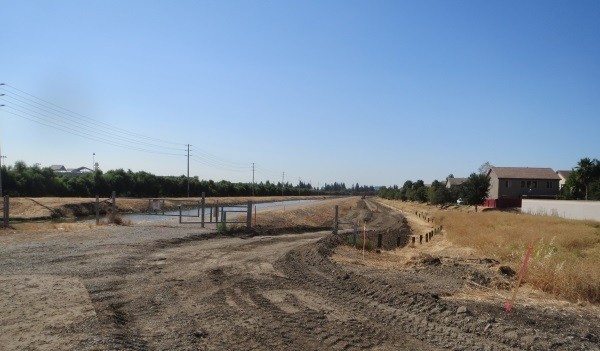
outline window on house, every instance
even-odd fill
[[[527,181],[526,184],[527,184],[527,188],[531,188],[531,181]]]
[[[547,184],[546,184],[548,189],[551,188],[552,188],[552,182],[548,181],[547,180]]]
[[[537,181],[533,181],[532,183],[532,187],[535,188],[537,188]]]
[[[525,188],[525,181],[521,181],[521,188]]]
[[[510,187],[510,184],[508,180],[506,180],[505,183],[505,187],[508,188]]]

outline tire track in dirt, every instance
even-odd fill
[[[427,343],[431,343],[440,347],[467,350],[480,350],[483,344],[494,350],[514,350],[512,347],[464,332],[454,327],[441,324],[428,320],[427,316],[428,308],[433,309],[438,303],[437,298],[426,294],[405,294],[399,293],[389,285],[383,285],[375,280],[368,281],[363,277],[346,274],[334,264],[324,259],[323,251],[324,247],[317,249],[313,247],[303,247],[288,254],[285,259],[280,262],[287,274],[297,276],[298,283],[310,286],[317,286],[326,290],[330,296],[346,296],[348,304],[355,306],[353,314],[366,316],[367,320],[381,330],[381,338],[387,341],[403,341],[397,339],[398,327],[401,331],[401,335],[409,334],[413,337]],[[329,271],[334,278],[324,280],[321,272],[313,272],[317,269]],[[307,272],[306,267],[316,267]],[[315,261],[321,264],[315,266]]]
[[[135,326],[132,319],[150,315],[150,311],[139,313],[128,312],[126,307],[131,305],[127,290],[127,283],[128,277],[148,271],[159,272],[160,268],[140,264],[148,255],[173,247],[214,238],[218,234],[192,235],[180,238],[157,240],[150,245],[129,245],[136,248],[125,257],[116,261],[112,267],[98,276],[98,272],[92,272],[82,278],[94,306],[98,320],[103,328],[98,333],[103,336],[101,341],[111,348],[123,350],[148,350],[149,346]],[[158,305],[154,304],[155,312]]]

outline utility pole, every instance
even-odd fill
[[[187,197],[190,197],[190,188],[189,171],[189,166],[190,148],[190,144],[187,144]]]
[[[283,172],[282,177],[282,197],[284,194],[284,186],[285,172]]]
[[[6,158],[6,156],[3,156],[1,153],[1,148],[0,150],[0,198],[4,197],[3,196],[2,187],[2,180],[1,176],[2,172],[1,173],[2,165],[2,158]],[[4,107],[6,105],[1,104],[0,107]],[[0,86],[5,85],[4,83],[0,83]],[[2,95],[4,95],[3,93]]]
[[[252,196],[255,196],[255,167],[255,163],[252,163]]]
[[[3,155],[2,155],[0,149],[0,197],[1,199],[3,195],[2,188],[2,174],[1,170],[2,168],[2,159],[7,157]]]

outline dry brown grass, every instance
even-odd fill
[[[334,210],[335,205],[339,205],[339,214],[341,219],[347,211],[356,207],[361,198],[357,197],[352,198],[330,199],[317,204],[284,206],[283,207],[263,209],[258,211],[256,215],[256,224],[260,226],[275,227],[312,227],[333,226]]]
[[[569,220],[555,217],[537,216],[496,211],[474,212],[454,209],[442,210],[432,206],[409,204],[395,201],[387,202],[389,205],[409,211],[419,210],[428,212],[436,219],[436,223],[444,226],[448,239],[457,245],[474,248],[481,254],[498,260],[518,271],[521,265],[528,246],[534,243],[534,249],[527,274],[526,281],[534,287],[558,297],[575,302],[582,301],[600,303],[600,222]]]

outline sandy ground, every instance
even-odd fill
[[[395,213],[385,207],[354,198],[331,200],[310,206],[274,210],[259,217],[260,230],[222,235],[196,225],[161,225],[105,226],[58,231],[0,231],[0,344],[3,350],[392,350],[598,350],[600,319],[594,308],[523,305],[507,315],[496,301],[489,301],[483,293],[505,280],[496,270],[498,263],[477,257],[467,250],[453,247],[440,234],[426,245],[365,253],[348,247],[345,235],[332,236],[331,229],[319,230],[330,225],[334,204],[339,205],[342,221],[366,221],[372,230],[384,233],[400,225]],[[480,293],[469,295],[468,288]]]
[[[43,350],[57,350],[77,344],[84,340],[87,334],[77,331],[77,325],[96,318],[94,308],[85,287],[80,279],[50,275],[36,275],[19,274],[8,276],[0,276],[0,300],[10,302],[3,305],[0,317],[0,325],[2,329],[0,336],[0,344],[9,349],[22,350],[32,349]],[[72,332],[65,333],[65,329]]]

